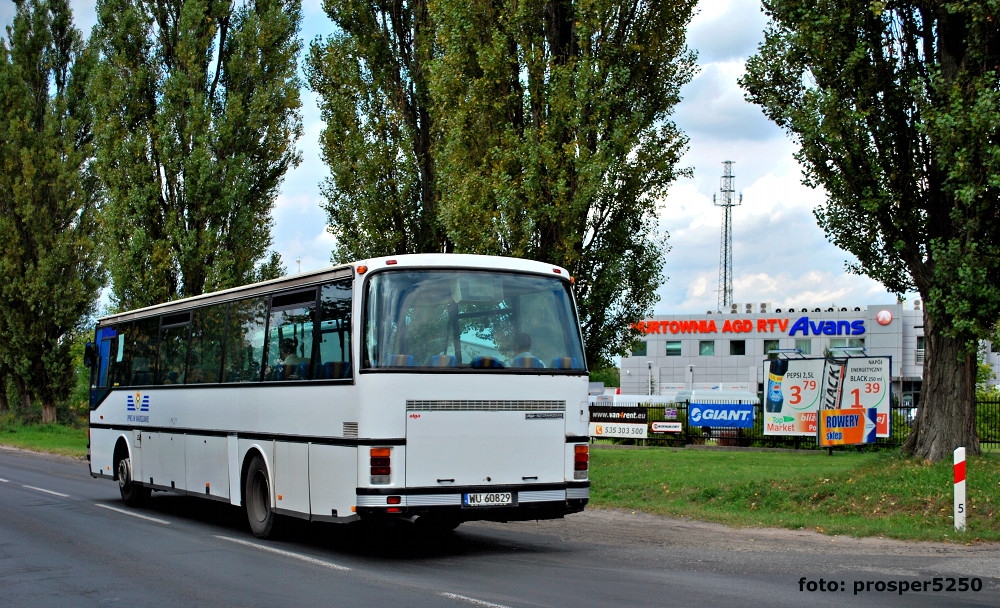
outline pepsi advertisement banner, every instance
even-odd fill
[[[752,428],[754,420],[754,404],[749,404],[690,403],[688,410],[688,426],[707,427]]]

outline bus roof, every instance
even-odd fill
[[[371,270],[376,270],[387,266],[394,265],[413,267],[454,267],[487,268],[521,271],[539,273],[551,273],[569,279],[569,273],[562,267],[526,259],[509,257],[469,254],[429,253],[431,254],[411,254],[395,256],[386,256],[359,261],[352,264],[355,268],[364,264]]]
[[[180,310],[282,290],[314,286],[331,280],[352,277],[357,273],[371,272],[391,268],[417,267],[422,268],[473,268],[509,270],[554,275],[565,280],[571,280],[568,271],[562,267],[526,259],[472,254],[428,253],[378,257],[246,285],[104,316],[98,319],[99,326]]]

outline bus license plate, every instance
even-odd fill
[[[512,492],[482,492],[478,493],[467,493],[463,494],[463,506],[468,507],[483,507],[510,506],[514,505],[514,496]]]

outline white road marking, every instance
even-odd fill
[[[5,483],[9,483],[9,480],[1,478],[0,477],[0,482]]]
[[[508,608],[507,606],[461,595],[452,593],[443,592],[438,595],[447,598],[462,601],[477,606],[485,608]]]
[[[64,498],[69,498],[69,495],[49,490],[33,486],[27,485],[23,485],[22,487],[53,495]]]
[[[164,525],[170,525],[169,521],[148,516],[143,515],[126,510],[113,507],[106,505],[95,503],[95,506],[112,511],[122,514]]]
[[[247,541],[240,539],[216,535],[216,538],[245,546],[267,552],[291,558],[315,565],[339,571],[350,571],[351,568],[334,563],[295,553],[260,544]]]

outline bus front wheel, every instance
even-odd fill
[[[259,538],[268,538],[274,534],[277,516],[271,508],[270,488],[267,469],[262,458],[258,455],[251,460],[247,473],[245,485],[245,506],[247,517],[252,533]]]
[[[133,507],[141,506],[149,497],[151,493],[150,489],[142,486],[134,480],[132,466],[130,458],[126,456],[119,458],[116,464],[116,468],[120,493],[124,503],[128,506]]]

